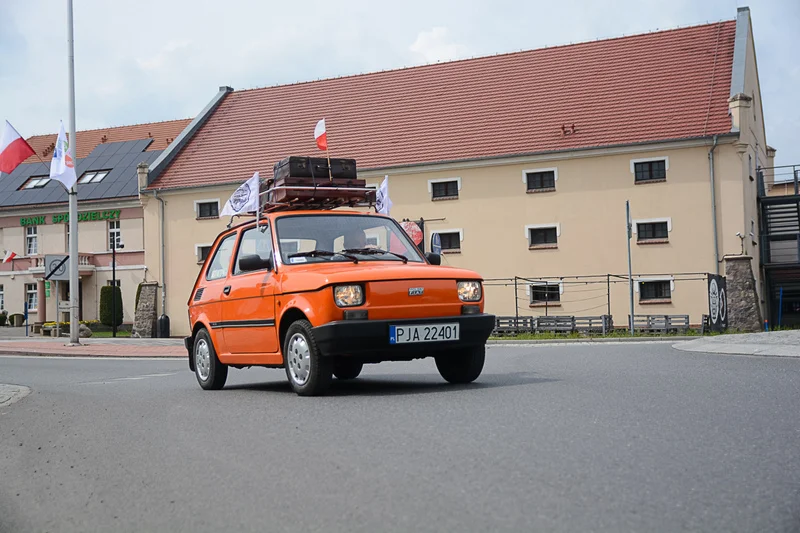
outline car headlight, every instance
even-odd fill
[[[482,294],[481,283],[478,281],[463,281],[458,283],[458,295],[461,301],[470,302],[480,301]]]
[[[364,302],[364,292],[362,286],[358,285],[343,285],[334,287],[334,299],[337,306],[342,307],[348,307],[362,305]]]

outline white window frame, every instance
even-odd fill
[[[522,171],[522,181],[525,185],[527,191],[527,174],[530,173],[547,172],[551,171],[554,172],[554,182],[558,181],[558,167],[550,167],[548,168],[540,168],[526,169]]]
[[[462,182],[461,177],[450,177],[446,178],[441,178],[431,179],[427,180],[428,192],[432,200],[433,198],[432,191],[434,183],[440,183],[456,181],[457,184],[458,195],[460,199],[460,194],[462,187]]]
[[[220,205],[220,198],[213,198],[211,199],[198,200],[194,201],[194,210],[197,219],[207,220],[206,219],[212,220],[211,219],[219,219],[219,214],[221,210]],[[216,202],[217,206],[218,216],[216,217],[201,217],[199,211],[199,204],[213,203]]]
[[[643,163],[657,161],[665,161],[665,175],[669,170],[669,156],[658,156],[660,157],[639,158],[630,160],[630,172],[635,176],[635,163]]]
[[[563,295],[564,291],[564,285],[563,280],[556,281],[542,280],[540,281],[529,281],[526,285],[526,294],[528,301],[529,305],[533,305],[531,287],[536,286],[544,286],[559,285],[559,296]],[[547,302],[547,304],[552,305],[560,305],[561,303],[560,298],[558,302]],[[542,307],[545,305],[544,301],[537,301],[537,305],[541,302]]]
[[[108,250],[111,251],[112,249],[112,240],[113,238],[114,245],[113,249],[120,250],[122,242],[121,233],[121,225],[120,220],[111,220],[107,222],[108,242]]]
[[[32,307],[28,306],[28,311],[30,312],[34,311],[38,311],[38,288],[36,283],[25,283],[25,302],[30,304],[29,299],[31,295],[33,295],[33,299],[36,303],[36,307]],[[33,290],[29,289],[32,285]]]
[[[26,226],[25,235],[26,239],[25,244],[26,256],[38,255],[38,226],[33,225],[31,226]],[[34,242],[34,250],[32,254],[30,251],[31,247],[29,243]],[[33,230],[32,233],[28,230]]]
[[[117,278],[118,279],[112,280],[107,280],[107,286],[116,286],[121,288],[121,280]]]
[[[529,224],[524,226],[524,235],[529,247],[534,246],[531,241],[530,234],[530,229],[539,229],[554,228],[556,229],[557,241],[554,245],[550,244],[544,245],[538,245],[536,246],[549,247],[558,246],[558,241],[560,241],[561,232],[561,228],[560,223],[544,223],[542,224]]]
[[[672,229],[672,222],[671,217],[662,217],[660,218],[638,219],[632,220],[632,233],[637,235],[638,228],[638,224],[658,223],[667,222],[667,227],[668,233],[671,233]]]
[[[213,243],[203,243],[199,244],[195,244],[194,249],[195,247],[195,255],[197,262],[197,264],[201,264],[205,261],[202,259],[200,259],[199,252],[202,247],[209,247],[209,253],[210,255],[211,249],[210,249],[213,245]]]
[[[671,295],[675,290],[675,283],[674,276],[652,277],[640,277],[634,276],[634,291],[638,293],[640,290],[640,283],[651,282],[670,281],[670,289]]]

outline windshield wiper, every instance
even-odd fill
[[[358,263],[358,258],[352,255],[345,253],[338,252],[333,252],[326,250],[322,250],[316,249],[310,251],[293,253],[287,256],[288,258],[301,257],[331,257],[339,255],[351,260],[355,263]]]
[[[351,249],[346,249],[342,250],[342,252],[362,254],[363,255],[368,255],[387,254],[392,255],[401,259],[404,263],[408,263],[408,258],[401,254],[377,248],[353,248]]]

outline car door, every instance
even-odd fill
[[[238,234],[234,232],[222,238],[213,253],[202,279],[193,297],[196,305],[211,327],[211,336],[218,355],[224,354],[230,351],[226,348],[222,332],[222,302],[224,288],[228,285],[229,275],[236,239]]]
[[[273,257],[273,249],[271,229],[267,224],[242,230],[228,284],[229,290],[222,297],[222,315],[224,326],[225,345],[232,355],[243,354],[248,355],[274,353],[278,353],[278,338],[275,323],[275,276],[272,270],[263,270],[251,272],[243,272],[239,267],[239,261],[243,256],[255,254],[265,258]],[[273,361],[268,358],[248,358],[242,362],[269,364],[273,362],[280,364],[280,356]]]

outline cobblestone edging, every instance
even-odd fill
[[[27,387],[19,385],[14,385],[0,384],[0,408],[13,404],[26,396],[30,393],[30,389]]]
[[[509,346],[518,345],[537,345],[566,344],[590,344],[607,343],[611,344],[624,343],[641,343],[664,342],[673,342],[689,340],[697,338],[690,336],[671,336],[667,337],[651,336],[643,336],[639,337],[607,337],[560,339],[556,338],[552,339],[491,339],[487,341],[487,345],[505,345]]]

